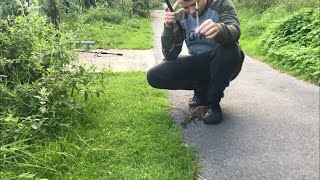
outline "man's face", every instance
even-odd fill
[[[189,6],[185,7],[182,6],[182,7],[184,10],[185,11],[190,14],[194,17],[196,16],[196,3],[193,4]],[[198,7],[199,15],[201,15],[205,8],[206,4],[206,0],[198,0]]]

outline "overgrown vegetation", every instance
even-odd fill
[[[79,18],[79,22],[73,24],[68,28],[75,29],[75,33],[79,35],[78,38],[80,40],[92,40],[97,43],[92,48],[107,48],[130,49],[148,49],[152,47],[152,31],[149,19],[136,17],[128,18],[118,10],[109,10],[105,8],[101,7],[102,8],[90,9],[83,15],[82,19]]]
[[[292,12],[297,10],[301,8],[305,8],[310,7],[310,8],[314,7],[318,7],[319,3],[317,0],[295,1],[297,0],[267,0],[269,1],[263,0],[238,0],[234,2],[236,5],[238,9],[251,9],[257,12],[263,13],[265,11],[271,8],[280,7],[280,5],[282,9],[288,12]]]
[[[57,140],[57,142],[51,142],[46,145],[45,150],[48,155],[46,159],[50,160],[51,166],[63,173],[59,175],[52,174],[53,179],[161,179],[192,179],[196,168],[193,152],[188,148],[184,146],[181,140],[182,135],[179,131],[176,124],[173,120],[169,110],[170,108],[164,91],[154,89],[147,84],[145,77],[145,72],[127,72],[127,73],[108,74],[108,88],[105,94],[102,94],[100,98],[92,97],[87,102],[88,108],[84,111],[84,115],[81,122],[76,125],[73,130]],[[63,156],[51,153],[51,151],[58,151],[68,153],[70,158]],[[46,173],[41,173],[41,177],[45,177]]]
[[[155,1],[137,0],[114,1],[104,0],[33,0],[33,5],[29,7],[25,0],[5,0],[0,2],[0,169],[0,179],[39,179],[43,178],[54,179],[93,179],[97,178],[124,179],[192,179],[196,166],[192,152],[181,143],[181,136],[170,114],[166,94],[162,91],[152,89],[145,80],[145,73],[128,73],[114,74],[104,71],[97,73],[93,67],[89,68],[79,65],[73,50],[75,40],[95,40],[99,48],[151,48],[152,34],[148,18],[150,9]]]
[[[96,84],[105,84],[105,80],[102,73],[98,74],[94,72],[94,69],[87,70],[83,67],[78,65],[70,43],[73,39],[72,33],[63,33],[57,29],[44,17],[38,14],[31,13],[26,17],[21,16],[5,21],[1,21],[0,32],[0,127],[1,134],[0,145],[0,154],[1,158],[0,165],[0,169],[13,167],[17,169],[32,166],[36,168],[44,168],[51,169],[44,166],[42,161],[37,158],[35,154],[29,153],[36,147],[32,144],[42,145],[43,140],[58,135],[58,132],[74,123],[70,118],[81,114],[85,105],[75,94],[81,94],[86,100],[90,94],[100,95],[105,88],[97,89],[91,87]]]
[[[135,0],[114,1],[110,0],[33,0],[33,6],[29,7],[25,0],[5,0],[0,2],[0,157],[0,179],[35,179],[39,178],[62,179],[93,179],[98,178],[121,179],[192,179],[196,168],[193,153],[182,144],[181,136],[171,118],[165,92],[150,88],[145,81],[145,73],[125,73],[115,74],[103,72],[96,73],[94,68],[87,69],[79,65],[73,51],[73,42],[77,40],[95,40],[98,48],[151,48],[152,33],[148,20],[150,9],[159,6],[159,1]],[[319,80],[319,2],[315,0],[303,1],[286,0],[258,1],[238,0],[237,4],[242,25],[242,38],[240,42],[247,53],[257,56],[276,67],[305,79],[315,82]]]
[[[73,31],[77,41],[96,41],[94,48],[109,49],[109,48],[134,49],[147,49],[152,47],[152,30],[148,18],[150,15],[150,10],[159,4],[159,2],[155,0],[151,1],[143,0],[127,0],[121,1],[99,0],[33,0],[32,6],[28,8],[25,0],[6,0],[0,3],[4,6],[0,6],[0,17],[4,18],[10,15],[23,15],[29,13],[26,11],[36,11],[46,15],[55,26],[60,28],[60,29]]]
[[[53,141],[47,138],[42,140],[41,146],[34,146],[31,148],[37,150],[37,154],[32,154],[33,162],[9,166],[7,165],[1,168],[2,174],[0,174],[1,180],[10,177],[15,180],[19,177],[58,179],[101,179],[189,179],[193,179],[193,174],[197,169],[193,152],[182,143],[181,138],[182,134],[178,130],[177,126],[173,120],[169,110],[170,108],[164,91],[154,89],[147,84],[144,72],[126,73],[108,74],[108,83],[109,87],[106,92],[99,97],[93,96],[86,101],[87,108],[82,111],[82,117],[74,116],[69,118],[69,122],[74,122],[70,128],[65,128]],[[24,150],[24,146],[19,145],[14,151],[15,154],[21,154]]]
[[[263,49],[266,53],[270,62],[274,65],[281,68],[281,69],[289,72],[294,75],[297,75],[303,78],[316,82],[320,79],[320,54],[319,50],[320,44],[319,38],[320,32],[319,26],[320,26],[319,16],[320,18],[319,10],[311,9],[303,9],[292,15],[291,15],[280,24],[273,29],[267,39],[262,40],[263,45],[264,43]]]
[[[319,2],[314,0],[302,1],[293,1],[289,0],[284,2],[276,1],[267,1],[261,2],[259,1],[251,2],[247,0],[238,1],[235,3],[238,8],[241,23],[242,35],[240,42],[246,53],[263,60],[274,67],[305,80],[318,83],[320,79],[319,46],[319,36],[320,32],[319,27]],[[255,3],[267,3],[267,5],[265,6],[257,4]]]

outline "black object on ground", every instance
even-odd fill
[[[104,54],[115,55],[119,56],[123,56],[123,54],[121,53],[114,53],[102,51],[76,51],[79,52],[93,53],[97,56],[100,57]]]

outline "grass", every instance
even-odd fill
[[[290,42],[287,41],[288,45],[280,48],[271,49],[275,47],[264,48],[264,40],[269,40],[272,36],[272,31],[279,25],[283,23],[285,19],[291,15],[299,10],[288,10],[288,8],[283,8],[290,5],[280,4],[276,7],[271,8],[261,13],[257,13],[257,11],[247,8],[239,8],[238,12],[241,25],[241,30],[242,34],[239,42],[243,49],[245,53],[253,57],[269,64],[274,68],[294,76],[299,79],[305,80],[312,83],[319,84],[319,78],[315,74],[320,72],[314,69],[319,69],[319,67],[310,67],[302,65],[304,64],[310,64],[310,62],[314,62],[315,57],[309,54],[315,54],[310,46],[310,51],[305,54],[310,55],[306,58],[300,55],[304,53],[301,48],[294,49],[290,47]],[[274,56],[270,55],[270,49],[275,51],[277,54],[281,53],[277,60]],[[313,63],[312,66],[318,66],[317,63]],[[306,67],[308,70],[307,72]]]
[[[117,73],[111,74],[108,78],[108,83],[109,87],[104,95],[99,98],[93,96],[86,102],[88,107],[80,118],[70,120],[76,122],[74,126],[65,131],[60,133],[58,137],[45,143],[44,147],[37,151],[45,152],[39,156],[45,162],[48,167],[52,167],[57,172],[44,169],[37,171],[27,168],[29,173],[38,175],[36,177],[52,179],[193,179],[193,173],[197,170],[193,151],[183,145],[181,132],[170,114],[170,105],[167,99],[167,95],[165,91],[154,89],[149,86],[146,81],[145,72],[127,72],[125,73]]]
[[[48,136],[35,137],[30,142],[26,140],[17,141],[5,147],[0,139],[0,179],[37,179],[41,178],[54,179],[193,179],[193,174],[198,170],[194,151],[183,144],[181,132],[170,113],[170,104],[167,99],[167,95],[165,91],[154,89],[147,84],[145,72],[111,73],[107,76],[108,86],[105,94],[101,94],[99,98],[92,95],[87,101],[83,101],[87,108],[81,112],[81,116],[69,113],[65,118],[65,124],[59,124],[58,131],[47,132]],[[146,49],[152,48],[152,31],[149,19],[141,19],[137,18],[128,20],[128,19],[119,19],[120,23],[96,21],[83,24],[79,26],[80,22],[66,23],[66,27],[79,35],[79,40],[92,40],[97,42],[93,48]]]
[[[78,27],[78,32],[80,35],[79,39],[84,40],[94,41],[97,43],[91,48],[112,49],[148,49],[152,48],[152,30],[149,19],[144,19],[138,18],[136,19],[127,19],[123,20],[120,24],[116,24],[112,23],[99,21],[88,24],[83,24]]]
[[[280,8],[274,8],[276,9],[271,9],[262,13],[258,13],[251,9],[239,9],[238,12],[239,17],[241,26],[241,37],[239,41],[245,53],[259,59],[264,60],[267,58],[266,53],[262,51],[262,47],[261,40],[265,38],[269,34],[271,29],[285,16],[287,16],[285,11]]]

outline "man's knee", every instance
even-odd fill
[[[155,87],[153,88],[158,88],[158,79],[157,81],[158,77],[157,77],[158,75],[155,69],[156,68],[151,68],[151,69],[147,71],[147,80],[150,86]]]
[[[225,47],[221,49],[220,54],[221,52],[220,57],[221,55],[225,58],[221,59],[220,60],[224,61],[221,63],[225,63],[225,67],[226,66],[233,70],[232,74],[230,78],[230,81],[234,80],[238,75],[240,72],[241,71],[244,58],[244,54],[239,45],[237,44],[234,45],[229,47]]]

